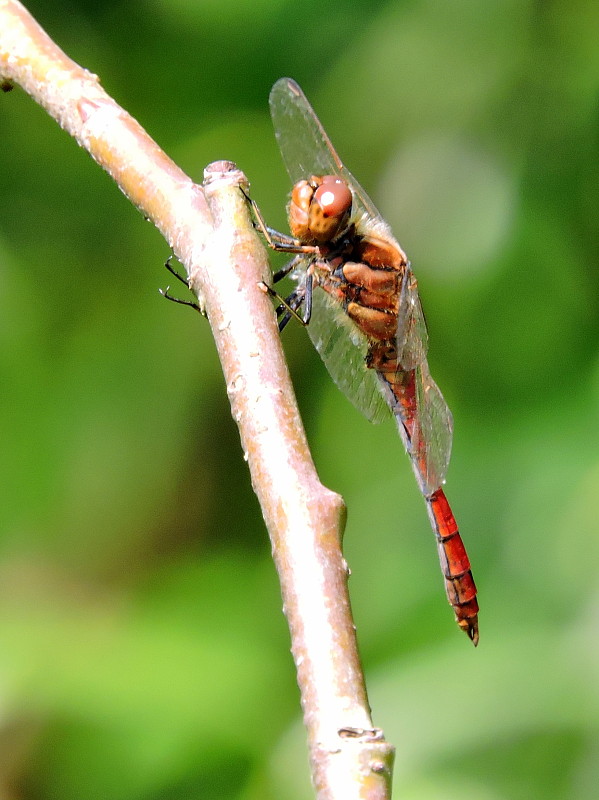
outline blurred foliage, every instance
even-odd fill
[[[277,0],[161,0],[133,3],[34,1],[28,7],[68,55],[99,75],[106,88],[192,176],[200,180],[205,164],[220,157],[236,160],[252,180],[253,193],[271,223],[284,229],[287,182],[269,124],[267,93],[278,76],[291,75],[302,84],[345,161],[378,203],[414,263],[430,326],[432,370],[454,412],[456,433],[448,491],[472,558],[481,600],[481,644],[476,652],[457,630],[446,605],[425,510],[392,425],[370,426],[333,387],[300,326],[285,331],[285,344],[317,465],[325,483],[343,493],[350,511],[344,546],[352,571],[351,591],[375,721],[397,745],[396,795],[407,800],[591,800],[599,784],[599,529],[595,509],[599,489],[598,230],[597,112],[599,6],[590,0],[482,3],[476,0],[324,3]],[[19,89],[0,97],[0,441],[0,798],[303,800],[311,796],[292,660],[267,536],[249,481],[207,323],[159,298],[168,247],[92,161]]]

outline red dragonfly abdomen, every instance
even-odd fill
[[[477,592],[470,566],[470,562],[451,508],[443,490],[439,487],[431,493],[426,490],[429,473],[425,441],[419,433],[416,398],[414,388],[414,369],[406,372],[399,371],[395,373],[379,372],[384,382],[389,388],[396,402],[395,410],[406,447],[425,498],[430,521],[437,540],[437,548],[448,600],[454,611],[457,624],[465,631],[475,646],[479,643]]]
[[[469,559],[458,529],[457,524],[446,497],[442,489],[438,489],[431,496],[426,498],[430,521],[436,535],[438,551],[448,599],[454,611],[457,623],[461,629],[465,631],[476,647],[478,643],[478,611],[477,592],[471,571]]]

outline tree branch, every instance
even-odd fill
[[[204,189],[194,184],[160,149],[135,121],[102,90],[97,78],[67,58],[16,0],[0,0],[0,83],[9,81],[20,85],[79,142],[112,177],[129,199],[158,227],[185,266],[192,286],[210,321],[225,376],[233,416],[239,426],[242,444],[270,536],[290,631],[310,749],[313,779],[319,800],[384,800],[389,797],[394,749],[372,725],[357,647],[347,587],[348,570],[340,549],[345,512],[342,499],[320,484],[308,447],[280,343],[272,306],[258,284],[270,276],[267,257],[253,228],[245,198],[239,187],[248,185],[244,175],[231,162],[217,162],[206,169]]]

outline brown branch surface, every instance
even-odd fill
[[[49,112],[112,177],[127,196],[159,228],[186,267],[190,282],[209,318],[224,372],[233,415],[239,427],[243,448],[270,535],[290,631],[309,740],[313,778],[319,800],[384,800],[390,797],[391,772],[394,750],[379,730],[372,727],[347,590],[348,569],[340,551],[345,509],[341,498],[320,484],[310,455],[281,347],[271,304],[258,285],[270,275],[266,254],[256,235],[240,185],[248,186],[244,175],[230,162],[216,162],[205,171],[205,190],[194,184],[160,149],[136,122],[101,89],[97,78],[67,58],[16,0],[0,0],[0,80],[18,84]]]
[[[205,176],[206,193],[217,231],[214,241],[214,269],[220,268],[229,278],[217,288],[200,273],[213,267],[208,260],[191,279],[199,284],[212,323],[225,375],[234,418],[238,423],[253,482],[269,530],[291,636],[306,725],[309,734],[313,779],[320,799],[388,798],[393,750],[378,729],[373,729],[358,652],[347,587],[348,570],[340,549],[345,513],[341,498],[320,484],[307,444],[281,347],[270,301],[258,287],[256,265],[268,277],[266,254],[251,226],[247,203],[237,187],[245,178],[226,161],[208,167]]]

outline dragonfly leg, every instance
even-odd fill
[[[170,286],[167,286],[166,290],[159,289],[160,294],[168,300],[179,304],[188,306],[199,312],[204,317],[205,313],[197,303],[193,301],[177,298],[169,293]],[[171,260],[174,254],[171,254],[164,265],[168,271],[172,274],[190,290],[189,282],[174,269],[171,264]]]
[[[307,326],[310,321],[312,313],[313,285],[313,276],[311,272],[307,272],[303,286],[304,290],[304,309],[303,322]]]
[[[279,305],[276,310],[278,321],[279,333],[283,330],[292,317],[303,325],[307,325],[309,320],[305,318],[305,312],[303,316],[298,313],[298,310],[305,301],[307,295],[305,287],[298,287],[285,299],[272,287],[263,282],[259,284],[261,289],[279,302]],[[311,286],[310,293],[309,307],[311,310]]]
[[[281,233],[266,225],[264,218],[256,202],[242,189],[243,192],[252,210],[255,221],[255,225],[262,234],[268,246],[275,251],[292,253],[315,254],[319,254],[319,250],[317,246],[303,244],[297,239],[285,234]]]
[[[167,270],[189,289],[189,284],[188,280],[178,273],[172,266],[171,261],[174,256],[175,255],[171,253],[164,265]]]
[[[272,277],[272,282],[275,284],[284,278],[291,272],[293,271],[301,260],[301,256],[297,255],[289,261],[285,266],[275,272]]]

